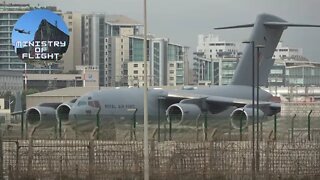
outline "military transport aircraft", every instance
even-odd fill
[[[320,25],[292,24],[276,16],[268,14],[261,14],[257,18],[254,24],[249,24],[217,28],[215,29],[227,29],[253,27],[253,31],[248,42],[252,43],[247,45],[239,62],[230,85],[198,88],[192,88],[188,90],[183,89],[179,90],[148,89],[149,119],[156,119],[159,109],[162,116],[179,116],[179,120],[196,119],[203,113],[216,114],[225,112],[232,107],[232,111],[226,116],[230,117],[233,127],[238,128],[239,117],[244,117],[246,122],[243,123],[248,124],[252,116],[252,89],[253,79],[259,77],[260,85],[266,85],[270,70],[273,65],[274,61],[272,57],[283,31],[288,27],[294,26],[299,27],[320,27]],[[136,118],[143,118],[143,88],[112,88],[114,89],[92,91],[71,102],[63,103],[58,106],[46,106],[42,105],[30,108],[26,111],[26,117],[28,122],[35,125],[51,124],[47,122],[53,119],[46,118],[56,116],[58,121],[67,122],[86,122],[80,120],[86,120],[91,121],[96,118],[96,114],[99,112],[101,121],[111,119],[123,119],[132,118],[133,112],[132,110],[136,111]],[[280,103],[274,101],[273,95],[259,88],[259,116],[270,116],[280,112]],[[255,45],[262,45],[265,47],[260,49],[259,58],[258,58]],[[257,71],[252,69],[253,64],[259,63],[259,75]],[[157,107],[160,100],[161,106]],[[258,90],[254,88],[254,93]]]

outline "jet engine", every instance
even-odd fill
[[[177,120],[181,122],[185,120],[196,120],[201,115],[201,111],[199,107],[198,106],[194,104],[180,103],[175,103],[177,104],[173,104],[167,108],[166,113],[167,116],[172,120]]]
[[[232,127],[236,129],[240,129],[240,127],[244,128],[248,126],[251,121],[252,123],[252,109],[250,108],[244,107],[246,108],[238,108],[233,111],[230,116],[231,118],[231,123]],[[263,118],[264,114],[260,109],[259,112],[259,117]],[[256,108],[255,110],[255,117],[256,115]]]
[[[55,110],[60,103],[44,103],[37,106],[27,109],[26,114],[26,121],[31,125],[40,128],[45,128],[52,127],[57,124],[56,123]]]
[[[56,118],[58,122],[61,121],[63,123],[68,123],[69,121],[69,115],[71,108],[73,104],[73,103],[68,102],[70,103],[64,103],[59,105],[56,110]]]

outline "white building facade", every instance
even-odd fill
[[[292,48],[287,46],[283,46],[283,43],[281,42],[279,42],[273,56],[274,59],[284,59],[297,58],[302,57],[303,52],[302,49],[303,48]]]
[[[224,56],[233,57],[237,56],[239,49],[237,45],[233,42],[221,41],[218,36],[211,34],[205,35],[202,34],[198,35],[198,43],[196,51],[198,53],[202,53],[204,58],[211,59],[219,58],[220,57]]]

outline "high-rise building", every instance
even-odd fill
[[[20,69],[24,68],[24,63],[20,60],[16,54],[12,45],[11,36],[12,31],[15,24],[18,19],[26,12],[31,10],[31,7],[27,4],[9,4],[4,3],[0,4],[0,69]]]
[[[184,85],[184,81],[185,55],[187,49],[184,46],[172,43],[166,38],[155,38],[149,35],[147,43],[147,56],[148,62],[147,73],[149,85],[156,86],[169,86]],[[128,85],[133,86],[143,86],[144,70],[143,58],[144,60],[143,51],[143,38],[140,36],[131,36],[129,42],[129,51],[128,74]]]
[[[106,17],[105,59],[105,71],[107,83],[105,84],[108,86],[143,86],[144,70],[144,49],[142,32],[143,28],[142,24],[134,20],[122,15],[111,15]],[[147,46],[147,62],[148,60],[147,74],[149,85],[156,86],[173,85],[184,85],[184,72],[187,50],[184,46],[172,43],[166,38],[157,38],[151,35],[148,35]]]
[[[82,18],[82,43],[81,41],[82,47],[82,64],[85,65],[96,67],[98,67],[99,71],[99,85],[101,86],[105,86],[106,82],[105,65],[105,40],[106,32],[105,19],[105,15],[103,14],[89,14],[87,15],[83,15]]]
[[[139,35],[143,26],[142,24],[132,19],[122,15],[107,15],[105,21],[106,27],[105,50],[105,63],[106,85],[109,86],[124,86],[128,85],[128,65],[130,53],[129,54],[130,49],[129,44],[130,43],[129,38],[131,36]]]
[[[66,12],[62,14],[64,21],[66,24],[68,28],[69,34],[69,46],[67,52],[63,55],[63,59],[59,62],[59,67],[63,68],[63,72],[68,72],[72,71],[76,69],[76,66],[82,65],[82,41],[81,43],[82,37],[82,13]]]

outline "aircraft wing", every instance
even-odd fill
[[[252,106],[252,100],[250,99],[242,99],[226,97],[214,96],[210,96],[206,99],[207,103],[208,103],[214,106],[234,106],[238,108],[242,107],[251,108]],[[280,112],[281,108],[281,107],[280,103],[278,103],[270,101],[259,101],[259,109],[261,110],[266,114],[273,114],[276,112]],[[255,104],[257,103],[255,100]]]
[[[252,100],[250,99],[244,99],[234,98],[226,97],[214,96],[210,96],[206,99],[208,103],[216,104],[215,103],[219,104],[223,104],[231,106],[241,107],[245,106],[250,107],[252,107]],[[268,106],[276,108],[280,107],[280,103],[277,103],[269,101],[259,101],[259,105],[262,106]],[[255,102],[256,104],[256,101]]]
[[[195,94],[195,93],[179,92],[169,92],[166,96],[167,99],[174,99],[178,100],[189,99],[200,99],[208,97],[207,95]]]
[[[252,107],[252,100],[250,99],[243,99],[227,97],[217,96],[212,96],[195,94],[191,93],[172,92],[167,94],[166,99],[184,100],[185,99],[204,99],[206,103],[207,103],[212,107],[220,107],[218,108],[225,107],[231,107],[231,106],[239,108],[244,107],[248,108]],[[280,112],[281,107],[280,103],[278,103],[270,101],[259,101],[259,109],[260,109],[267,114],[270,114],[267,112],[271,110],[273,111]]]

